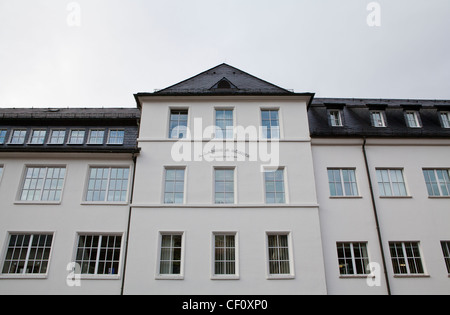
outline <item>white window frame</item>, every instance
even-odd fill
[[[10,136],[9,144],[16,145],[22,145],[26,142],[27,134],[27,129],[23,128],[16,128],[18,129],[13,129]],[[15,138],[15,134],[16,132],[20,132],[22,134],[24,132],[25,132],[23,136],[21,135],[18,138],[18,139],[23,141],[19,142],[13,142]]]
[[[156,267],[155,280],[184,280],[185,256],[185,249],[186,235],[185,231],[158,231],[158,244],[157,249],[158,247]],[[161,268],[161,262],[162,240],[163,236],[167,235],[175,236],[173,235],[181,236],[181,243],[180,266],[180,274],[160,274]]]
[[[164,168],[163,177],[163,181],[162,188],[163,186],[162,193],[162,204],[169,205],[175,205],[173,206],[180,205],[184,205],[186,202],[186,189],[187,167],[185,166],[165,166]],[[171,193],[175,194],[178,192],[166,192],[167,171],[171,171],[172,170],[183,170],[184,172],[183,185],[183,199],[182,203],[166,203],[166,193]]]
[[[444,261],[449,275],[450,277],[450,241],[441,241],[441,246],[443,251]]]
[[[168,126],[167,130],[168,136],[167,134],[168,139],[172,139],[177,140],[182,139],[186,139],[189,137],[189,133],[190,113],[190,109],[188,108],[182,107],[184,108],[169,108]],[[187,124],[186,128],[187,129],[182,132],[183,133],[183,137],[179,138],[180,133],[179,131],[175,138],[172,136],[173,132],[173,128],[171,130],[172,112],[186,112],[187,118],[186,124]],[[176,121],[180,122],[180,118]],[[178,124],[177,127],[181,126]]]
[[[85,142],[86,134],[86,130],[81,128],[79,129],[71,129],[69,133],[69,138],[68,136],[67,144],[72,145],[83,145]],[[78,141],[74,143],[73,141],[72,143],[72,136],[73,132],[81,132],[82,130],[83,134],[82,142],[78,144]],[[81,137],[77,137],[74,139],[78,139]]]
[[[4,168],[5,168],[3,164],[0,164],[0,184],[1,184],[3,177],[4,172]]]
[[[116,204],[117,205],[125,205],[129,203],[130,197],[130,191],[131,183],[133,176],[132,171],[132,167],[129,165],[105,165],[88,165],[84,192],[83,195],[83,199],[82,203],[87,205],[91,204],[93,205],[98,204],[102,205],[103,204],[112,205]],[[108,201],[108,197],[109,189],[111,182],[111,169],[129,169],[126,197],[124,201]],[[108,169],[108,173],[107,184],[105,192],[105,196],[104,200],[94,201],[89,201],[87,197],[88,197],[90,177],[91,173],[91,169],[95,169]]]
[[[338,260],[340,277],[351,277],[360,276],[367,277],[371,273],[368,264],[370,263],[370,259],[368,251],[368,242],[337,242],[336,244],[337,252],[337,256]],[[351,260],[352,267],[353,273],[341,273],[341,260]],[[351,257],[343,257],[339,256],[339,245],[350,245]],[[355,252],[355,248],[357,245],[362,246],[363,244],[366,256],[367,257],[360,257],[356,258]],[[364,267],[364,273],[358,273],[357,265],[360,264],[357,260],[362,261],[368,263]],[[347,270],[347,268],[344,269]]]
[[[100,129],[90,129],[89,132],[87,144],[90,145],[103,145],[104,143],[105,133],[105,129],[104,129],[98,128]],[[93,133],[96,132],[102,132],[102,137],[93,137]],[[96,139],[96,141],[92,142],[93,139]],[[97,142],[97,140],[102,140],[99,142]]]
[[[408,186],[407,185],[405,176],[403,168],[377,168],[376,171],[376,176],[378,185],[379,195],[382,198],[410,198]],[[405,190],[405,194],[394,194],[393,184],[395,183],[396,184],[403,183]],[[402,176],[403,182],[393,182],[392,180],[392,176],[391,172],[393,171],[400,171]],[[379,181],[378,172],[380,171],[388,171],[388,177],[389,182],[382,181],[381,183]],[[385,185],[385,184],[389,184],[391,195],[387,195],[385,189],[382,189],[384,190],[384,194],[382,194],[382,190],[380,189],[380,184],[381,184]]]
[[[392,270],[395,276],[399,277],[404,276],[426,276],[426,270],[421,249],[421,245],[419,241],[393,241],[389,243],[389,251],[391,256],[391,260]],[[416,245],[419,252],[419,256],[413,256],[411,257],[407,256],[407,252],[406,247],[407,244]],[[392,245],[401,243],[401,252],[403,257],[398,256],[394,257],[392,255]],[[420,267],[423,272],[412,272],[411,269],[413,267],[411,259],[416,260],[418,259],[420,263]],[[406,272],[396,272],[394,265],[394,260],[398,260],[398,264],[403,258],[404,264],[399,264],[399,267],[404,267],[406,270]],[[418,268],[417,264],[414,260],[414,267]]]
[[[211,280],[237,280],[240,278],[239,269],[239,241],[238,232],[222,232],[216,231],[212,233],[211,244]],[[216,236],[234,236],[234,262],[235,274],[216,274],[215,269],[216,258],[215,253],[216,248],[215,243]]]
[[[441,123],[443,128],[448,129],[450,128],[450,112],[446,111],[446,112],[443,111],[439,113]]]
[[[338,109],[329,109],[328,112],[328,117],[330,125],[330,126],[335,127],[343,127],[343,115],[342,110]],[[334,114],[337,113],[337,116]]]
[[[420,119],[419,112],[414,110],[409,110],[405,111],[405,117],[406,123],[409,128],[422,128],[421,120]],[[413,115],[413,120],[411,120],[409,115]]]
[[[107,144],[110,145],[123,145],[125,140],[125,129],[118,128],[116,129],[111,129],[108,131],[108,135]],[[123,132],[123,137],[111,137],[111,133],[114,132]],[[119,139],[122,141],[118,142],[111,142],[111,139]]]
[[[265,108],[261,107],[260,110],[261,132],[261,138],[267,140],[273,140],[277,141],[283,138],[282,123],[282,115],[281,110],[280,108],[272,107]],[[272,121],[273,121],[271,117],[269,118],[270,124],[270,130],[266,128],[267,130],[264,129],[265,125],[264,127],[263,121],[268,119],[263,119],[263,112],[266,112],[264,111],[273,112],[277,112],[278,120],[278,126],[273,126],[272,125]],[[278,133],[278,137],[274,137],[273,134],[273,130],[277,129],[276,127],[278,127]],[[268,135],[268,131],[270,131],[270,137],[266,136]]]
[[[52,257],[55,235],[54,231],[31,232],[15,231],[8,231],[5,240],[3,249],[2,253],[0,269],[0,279],[46,279],[49,273]],[[46,273],[26,273],[26,268],[20,273],[3,273],[3,269],[5,264],[11,238],[12,235],[16,235],[23,236],[29,235],[30,239],[27,246],[24,264],[25,268],[30,261],[31,257],[32,241],[35,236],[46,235],[52,235],[52,240],[48,259],[44,259],[47,261]],[[36,251],[35,258],[36,258],[37,253]]]
[[[47,204],[49,205],[56,204],[56,205],[61,203],[63,199],[64,189],[68,171],[67,165],[25,165],[22,176],[16,199],[15,204]],[[42,183],[39,196],[39,200],[22,200],[22,196],[25,185],[27,178],[27,173],[30,168],[45,169],[45,176]],[[42,200],[42,196],[45,190],[50,190],[45,188],[44,190],[47,179],[47,170],[51,168],[55,168],[64,169],[65,173],[62,184],[61,189],[56,189],[61,191],[59,200]]]
[[[47,144],[52,145],[62,145],[66,142],[65,141],[67,130],[65,129],[58,129],[54,128],[56,129],[51,129],[49,139],[48,137]],[[63,137],[61,137],[58,133],[58,137],[54,137],[54,132],[64,132]],[[54,143],[52,142],[54,139],[58,140],[58,141]]]
[[[333,183],[335,185],[340,184],[342,191],[342,195],[338,195],[338,194],[333,195],[330,186],[330,198],[339,198],[360,197],[357,177],[356,168],[336,168],[332,167],[327,169],[328,180],[329,186]],[[330,182],[329,173],[331,171],[339,171],[340,178],[340,182]],[[352,171],[354,176],[355,181],[345,182],[344,179],[344,174],[343,176],[344,171]],[[349,195],[346,187],[346,183],[350,183],[350,188],[351,192]],[[355,187],[352,186],[354,185]]]
[[[287,174],[287,167],[281,166],[277,168],[273,168],[265,167],[263,172],[261,172],[263,177],[264,189],[264,200],[266,205],[276,206],[279,205],[284,205],[289,203],[288,195]],[[267,198],[267,194],[271,192],[267,192],[266,176],[266,172],[272,172],[277,171],[282,171],[283,173],[283,177],[284,197],[284,202],[282,203],[276,203],[278,202],[272,203],[268,203]]]
[[[294,251],[293,250],[292,231],[267,231],[265,234],[266,259],[266,276],[268,280],[276,280],[295,279]],[[288,244],[289,264],[289,273],[283,274],[270,274],[270,265],[269,242],[269,236],[286,236]]]
[[[387,126],[386,121],[385,112],[380,110],[373,110],[370,112],[371,118],[372,126],[378,128],[382,128]],[[377,115],[379,115],[379,119],[378,120]]]
[[[214,167],[213,170],[213,180],[214,178],[213,187],[213,193],[214,191],[213,198],[213,203],[216,205],[232,205],[236,204],[237,199],[236,190],[236,167]],[[225,203],[227,202],[221,203],[217,203],[216,196],[217,191],[216,190],[216,171],[217,171],[220,170],[233,171],[233,202],[231,203]]]
[[[44,145],[47,133],[47,131],[46,129],[42,129],[36,128],[31,131],[30,139],[28,144],[33,145]],[[32,142],[36,140],[34,139],[41,139],[41,141],[37,142]],[[36,138],[35,133],[36,132],[40,133],[39,134]],[[43,135],[41,134],[43,131]]]
[[[120,279],[122,271],[122,266],[124,254],[124,250],[125,238],[123,232],[77,232],[74,245],[73,257],[72,261],[75,262],[75,274],[79,275],[81,279]],[[108,237],[111,236],[121,236],[120,253],[118,263],[118,267],[117,274],[98,274],[98,268],[100,261],[100,256],[101,242],[103,237]],[[99,241],[97,247],[97,251],[95,261],[95,273],[93,274],[82,273],[82,267],[77,262],[77,255],[80,236],[99,236]]]
[[[0,139],[0,145],[2,145],[6,143],[7,139],[8,130],[6,129],[0,129],[0,136],[1,134],[2,133],[3,133],[5,134],[1,137],[0,137],[1,141]]]
[[[214,138],[220,140],[229,140],[234,139],[235,118],[235,112],[234,108],[223,108],[219,107],[214,109],[214,121],[215,129]],[[220,129],[218,125],[217,124],[218,120],[217,113],[219,111],[228,111],[232,112],[232,125],[230,126],[225,126],[225,130]],[[230,120],[228,119],[222,119],[220,120],[226,121]],[[228,137],[230,131],[231,133],[230,137]]]
[[[440,198],[438,197],[445,198],[449,198],[450,196],[450,169],[441,168],[443,169],[441,169],[437,168],[435,169],[423,169],[424,176],[427,189],[428,195],[431,198]],[[438,175],[438,171],[446,172],[447,176],[447,182],[444,178],[444,181],[441,180]],[[427,175],[427,172],[433,172],[435,180],[437,180],[435,182],[429,181],[427,181],[432,179]],[[444,186],[447,190],[447,194],[444,194],[443,187],[441,186]],[[430,187],[433,193],[432,195],[430,193]],[[440,193],[438,194],[434,194],[436,192]]]

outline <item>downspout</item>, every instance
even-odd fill
[[[370,190],[373,209],[376,226],[377,233],[380,247],[382,259],[385,278],[387,289],[388,295],[391,295],[391,292],[389,278],[387,272],[386,258],[385,257],[382,238],[381,233],[379,222],[377,209],[375,200],[373,187],[372,182],[366,150],[366,137],[363,137],[364,141],[362,147],[365,162],[366,170],[368,178]]]
[[[124,291],[125,279],[127,262],[128,254],[128,249],[130,230],[131,221],[132,209],[134,190],[135,181],[136,169],[136,161],[137,157],[135,152],[132,156],[133,164],[133,172],[131,189],[130,196],[130,203],[128,217],[128,221],[126,234],[126,238],[124,256],[123,272],[122,277],[121,291],[120,295],[124,295]]]

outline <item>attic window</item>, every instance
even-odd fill
[[[217,86],[218,89],[231,89],[231,86],[229,82],[225,80],[223,80],[219,82]]]

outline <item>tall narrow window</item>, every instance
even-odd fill
[[[42,275],[47,273],[53,239],[53,234],[14,234],[9,234],[9,241],[2,267],[2,274],[14,274],[19,275],[38,274]]]
[[[286,275],[292,275],[291,266],[291,258],[289,246],[289,234],[268,234],[267,236],[268,240],[269,276]]]
[[[60,201],[62,193],[63,185],[66,171],[66,167],[27,167],[25,176],[20,196],[20,201]]]
[[[286,202],[285,196],[284,173],[284,169],[280,169],[273,171],[266,171],[264,175],[265,177],[266,199],[266,203],[271,204],[282,204]]]
[[[420,118],[419,117],[419,113],[416,111],[406,111],[405,114],[405,116],[408,127],[413,128],[420,128],[421,126]]]
[[[103,167],[92,167],[90,170],[86,197],[86,201],[90,201],[99,202],[103,201],[112,202],[123,202],[127,201],[127,197],[129,182],[129,178],[130,172],[129,168]]]
[[[112,129],[109,131],[108,144],[111,145],[121,145],[124,143],[125,131],[120,129]]]
[[[84,143],[85,134],[85,130],[71,130],[68,144],[73,144],[80,145]]]
[[[31,136],[30,144],[34,144],[39,145],[44,144],[45,140],[46,132],[46,130],[39,130],[35,129],[37,130],[33,130]]]
[[[328,169],[328,173],[330,192],[330,196],[358,196],[358,190],[356,181],[355,170],[353,169]]]
[[[236,234],[214,234],[214,276],[234,276],[237,274],[236,265]]]
[[[86,275],[117,275],[119,272],[120,257],[122,242],[122,236],[120,235],[81,234],[78,237],[77,251],[75,261],[81,268],[81,274]]]
[[[394,272],[394,274],[424,274],[424,270],[420,253],[419,244],[418,242],[389,242],[391,256]]]
[[[366,243],[337,243],[337,248],[339,265],[340,275],[364,275],[370,273],[368,266],[369,262]]]
[[[215,204],[231,204],[235,203],[234,188],[234,169],[215,169]]]
[[[280,137],[279,111],[277,110],[263,110],[261,111],[262,117],[262,127],[263,137],[267,139],[279,139]]]
[[[407,196],[407,192],[402,169],[377,169],[377,175],[379,190],[381,196]]]
[[[26,136],[27,131],[24,129],[15,129],[17,130],[13,130],[10,142],[10,144],[24,144]]]
[[[383,111],[371,111],[371,116],[372,126],[377,127],[386,127],[386,121],[385,116]]]
[[[53,144],[58,145],[64,144],[66,132],[66,130],[62,129],[54,129],[56,130],[52,130],[50,134],[50,138],[48,142],[49,144]]]
[[[441,244],[443,252],[444,258],[445,263],[447,268],[447,271],[450,275],[450,241],[442,241]]]
[[[165,186],[164,199],[164,203],[169,204],[184,204],[184,187],[185,173],[185,169],[166,169],[165,174]]]
[[[183,235],[179,233],[169,234],[171,233],[167,233],[161,234],[160,259],[159,264],[159,275],[163,276],[172,275],[182,275],[182,255]]]
[[[450,128],[450,112],[441,112],[440,115],[442,126],[444,128]]]
[[[0,145],[5,143],[6,139],[7,131],[6,129],[0,129]]]
[[[101,129],[96,129],[94,130],[90,130],[89,135],[89,139],[88,144],[100,145],[104,143],[104,135],[105,131]]]
[[[169,138],[176,139],[186,138],[187,136],[188,113],[188,111],[186,110],[172,110],[170,114],[169,133]]]
[[[329,112],[328,113],[330,126],[335,127],[339,127],[343,126],[342,115],[342,114],[341,110],[329,110]]]
[[[435,196],[450,196],[450,170],[446,169],[432,169],[430,170],[423,170],[424,175],[428,193],[430,197]]]
[[[3,170],[4,166],[2,165],[0,165],[0,183],[2,178],[3,172]]]
[[[216,110],[216,126],[215,137],[219,139],[232,139],[233,137],[233,130],[234,126],[233,115],[233,110]]]

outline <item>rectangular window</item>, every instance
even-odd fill
[[[123,130],[117,129],[113,129],[109,131],[108,144],[113,145],[121,145],[124,143],[124,139],[125,131]]]
[[[407,192],[402,169],[377,169],[377,175],[379,190],[381,196],[407,196]]]
[[[262,117],[262,128],[263,138],[268,139],[280,139],[280,130],[279,115],[279,111],[277,110],[263,110],[261,111]]]
[[[386,127],[385,115],[384,112],[380,111],[372,111],[371,114],[371,118],[372,126],[377,127]]]
[[[22,187],[20,198],[21,201],[60,201],[65,177],[66,169],[65,167],[27,167],[24,180]]]
[[[3,260],[2,274],[29,275],[33,274],[42,275],[47,273],[51,250],[52,248],[53,234],[50,233],[46,234],[9,234],[9,241],[4,262]]]
[[[235,183],[234,176],[234,169],[215,169],[215,204],[235,204],[234,187]]]
[[[75,262],[80,266],[82,275],[119,275],[119,270],[122,241],[122,235],[99,235],[95,234],[91,235],[87,234],[80,234],[78,237],[76,256]]]
[[[185,173],[185,169],[165,169],[165,186],[164,199],[164,203],[169,204],[184,204],[184,187]]]
[[[273,233],[267,235],[268,245],[268,268],[270,276],[291,275],[292,277],[291,264],[291,259],[289,241],[289,234],[271,234]]]
[[[405,114],[406,120],[408,127],[413,128],[421,128],[421,124],[419,116],[419,113],[416,111],[406,111]]]
[[[37,130],[33,130],[31,136],[30,144],[41,145],[45,143],[46,130],[39,130],[35,129]]]
[[[71,130],[68,144],[71,144],[80,145],[84,143],[85,134],[85,130]]]
[[[423,170],[424,175],[427,188],[429,196],[449,196],[450,190],[450,170],[446,169],[433,169],[431,170]]]
[[[110,202],[127,202],[127,197],[129,182],[130,169],[127,167],[122,168],[118,167],[91,167],[90,170],[86,197],[86,201],[103,202],[105,201]]]
[[[188,111],[186,110],[172,110],[170,114],[169,131],[169,138],[174,139],[179,139],[186,138],[187,134],[188,115]]]
[[[443,252],[445,262],[447,269],[447,271],[450,275],[450,241],[442,241],[441,244]]]
[[[64,144],[65,138],[66,130],[62,129],[54,129],[56,130],[52,130],[50,134],[50,138],[48,142],[48,144],[51,144],[60,145]]]
[[[444,128],[450,128],[450,112],[441,112],[440,115],[442,126]]]
[[[10,142],[10,144],[24,144],[27,132],[26,129],[15,129],[17,130],[13,130]]]
[[[282,204],[286,202],[285,197],[284,173],[284,169],[280,169],[273,171],[265,171],[264,175],[265,177],[266,199],[266,203],[271,204]]]
[[[4,166],[2,165],[0,165],[0,183],[2,178],[3,172],[3,170]]]
[[[214,234],[214,276],[234,276],[237,274],[236,261],[236,234],[221,234],[217,233],[219,234]]]
[[[183,233],[167,233],[161,234],[160,259],[159,260],[159,275],[163,276],[172,275],[182,275],[182,260],[183,238]]]
[[[366,243],[337,243],[337,249],[340,275],[365,275],[370,273],[368,266],[369,262]]]
[[[419,244],[418,242],[390,242],[389,244],[394,273],[399,275],[404,274],[424,274],[424,270],[420,253]]]
[[[358,190],[356,181],[355,170],[353,169],[328,169],[328,173],[330,193],[331,196],[358,196]]]
[[[104,143],[104,137],[105,131],[100,129],[96,130],[90,130],[89,135],[89,139],[88,144],[101,145]]]
[[[234,130],[233,110],[216,110],[216,122],[215,137],[219,139],[232,139]]]
[[[340,127],[343,126],[342,118],[342,114],[340,110],[329,110],[328,114],[329,116],[329,120],[330,126],[336,127]]]
[[[7,131],[6,129],[0,129],[0,144],[4,144],[6,139]]]

